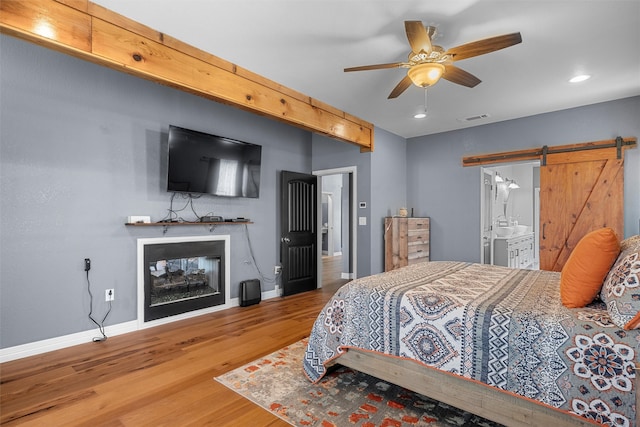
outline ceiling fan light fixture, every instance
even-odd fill
[[[413,84],[419,87],[426,87],[434,85],[442,76],[445,70],[444,64],[436,63],[423,63],[412,66],[407,73]]]

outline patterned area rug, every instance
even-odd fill
[[[433,427],[458,426],[475,426],[494,427],[500,425],[410,391],[348,368],[342,367],[329,373],[317,384],[312,384],[303,373],[302,360],[307,343],[305,339],[214,379],[232,390],[273,413],[294,426],[310,426],[329,427],[333,426],[392,427],[425,426]]]

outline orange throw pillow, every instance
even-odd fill
[[[618,235],[610,228],[603,228],[586,234],[578,243],[570,255],[561,272],[560,291],[561,300],[563,305],[570,308],[576,308],[583,307],[592,302],[598,294],[611,267],[620,253],[620,245]]]

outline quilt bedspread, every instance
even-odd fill
[[[409,359],[494,386],[609,425],[635,426],[634,363],[638,361],[640,334],[638,330],[624,331],[612,323],[603,304],[594,304],[581,309],[569,309],[562,306],[559,293],[559,272],[508,269],[504,267],[458,262],[425,262],[385,273],[355,280],[340,288],[319,314],[312,330],[304,361],[304,371],[313,382],[318,380],[326,373],[326,365],[350,347],[354,347]]]

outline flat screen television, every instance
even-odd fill
[[[188,193],[209,194],[216,196],[258,198],[260,185],[261,155],[262,146],[170,125],[168,140],[168,168],[167,191]]]

